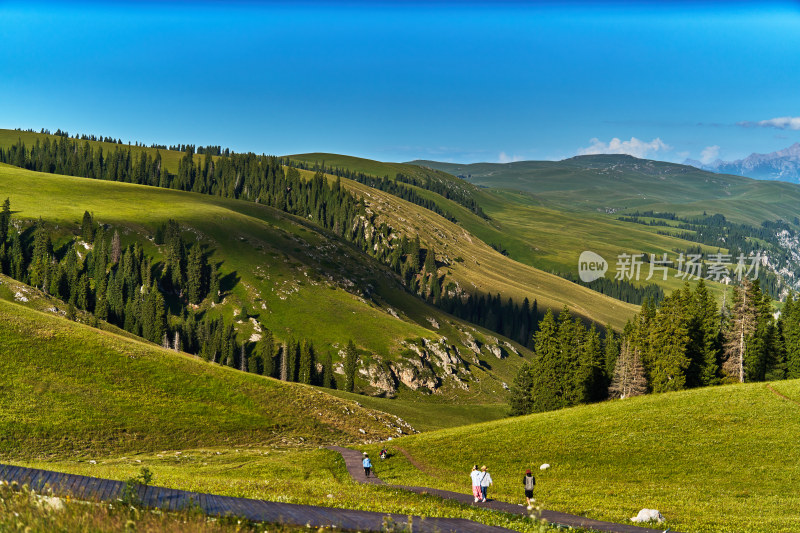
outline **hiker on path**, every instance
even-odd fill
[[[492,480],[491,476],[488,471],[487,467],[484,464],[481,469],[480,483],[481,487],[482,497],[482,502],[486,502],[488,489],[492,484]]]
[[[474,497],[474,502],[478,502],[483,498],[480,484],[480,480],[481,472],[477,464],[475,464],[472,469],[471,474],[472,493]]]
[[[535,486],[536,481],[530,469],[527,469],[523,481],[524,490],[527,503],[530,507],[533,497],[533,490]]]
[[[370,472],[372,465],[372,464],[367,453],[365,451],[363,454],[363,458],[362,463],[365,473],[365,477],[370,477]]]

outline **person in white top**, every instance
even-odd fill
[[[485,465],[481,467],[480,482],[482,494],[482,502],[486,502],[488,489],[492,484],[492,480],[491,476],[488,471],[487,467]]]
[[[481,472],[477,464],[473,466],[471,474],[472,488],[472,492],[474,497],[474,501],[477,502],[482,499],[482,493],[480,484],[480,480]]]

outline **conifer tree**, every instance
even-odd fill
[[[355,381],[358,359],[358,353],[355,345],[352,340],[349,340],[345,351],[344,362],[345,384],[345,391],[350,392],[354,392],[355,386]]]
[[[203,286],[203,259],[199,241],[191,247],[188,258],[187,269],[187,277],[186,281],[187,295],[190,303],[199,304],[202,300],[204,295]]]
[[[164,298],[158,288],[157,283],[153,280],[150,290],[151,305],[150,306],[152,312],[151,327],[151,334],[150,341],[157,343],[167,331],[166,308]]]
[[[41,288],[47,292],[47,286],[49,279],[49,269],[52,258],[52,247],[49,232],[46,228],[42,219],[40,218],[36,226],[34,233],[34,247],[30,267],[30,285]]]
[[[11,215],[10,202],[10,198],[6,198],[2,205],[2,209],[0,212],[0,244],[5,243],[8,237]]]
[[[578,356],[579,366],[577,374],[578,396],[578,403],[582,403],[602,400],[606,394],[607,387],[604,381],[604,371],[605,357],[600,336],[593,323],[589,329],[583,331],[583,339]]]
[[[728,377],[735,381],[743,382],[747,379],[748,353],[748,345],[753,341],[753,335],[756,331],[758,310],[755,291],[753,289],[753,285],[747,278],[743,278],[741,285],[734,288],[729,322],[725,332],[725,343],[724,347],[725,359],[723,370]]]
[[[710,294],[704,281],[700,279],[693,293],[687,285],[684,289],[684,297],[687,308],[687,327],[690,340],[687,350],[690,364],[686,371],[688,387],[713,385],[719,382],[719,363],[721,352],[720,327],[720,317],[714,297]]]
[[[92,217],[88,211],[85,211],[83,216],[81,228],[81,234],[85,242],[89,243],[93,241],[94,237],[94,230]]]
[[[610,324],[607,324],[605,328],[604,347],[604,374],[607,379],[607,385],[610,385],[610,381],[614,374],[616,363],[620,353],[620,341],[618,336]]]
[[[622,399],[645,394],[647,390],[647,383],[645,374],[640,355],[640,349],[634,346],[631,341],[626,338],[622,341],[620,354],[616,364],[614,375],[609,390],[609,397]]]
[[[302,344],[298,367],[298,380],[300,383],[311,384],[314,382],[315,368],[315,357],[313,345],[307,338]]]
[[[426,255],[424,267],[425,273],[430,274],[435,274],[436,272],[435,252],[433,248],[429,248],[426,252]]]
[[[648,382],[653,392],[675,391],[684,389],[686,384],[686,376],[685,372],[690,362],[686,352],[690,340],[685,322],[686,318],[686,310],[683,304],[680,294],[676,294],[663,301],[650,330],[649,348],[651,352],[647,359]]]
[[[509,403],[511,416],[516,416],[530,414],[532,411],[532,389],[533,385],[532,372],[532,366],[526,361],[520,368],[517,373],[510,389]]]
[[[260,342],[260,356],[262,364],[262,373],[266,376],[275,377],[276,370],[275,367],[275,349],[273,333],[262,325],[262,338]]]
[[[245,343],[244,341],[240,346],[239,366],[239,370],[246,372],[248,371],[247,353]]]
[[[800,378],[800,302],[790,293],[787,297],[782,312],[780,322],[787,367],[786,376],[787,379],[795,379]]]
[[[328,388],[332,389],[336,389],[336,382],[334,376],[334,369],[332,355],[328,350],[323,367],[322,386]]]
[[[213,303],[219,303],[220,299],[220,278],[218,269],[213,265],[210,280],[209,293],[208,295]]]
[[[279,379],[283,381],[288,381],[289,379],[288,351],[289,347],[288,343],[284,342],[280,350],[280,360]]]
[[[288,345],[287,364],[287,380],[295,382],[298,380],[298,366],[300,351],[300,342],[291,339]]]
[[[21,240],[19,234],[15,232],[12,236],[11,241],[11,250],[9,256],[9,273],[11,277],[19,281],[26,282],[28,278],[25,274],[24,262],[24,258]]]
[[[110,259],[112,264],[115,264],[119,262],[122,253],[120,237],[118,231],[115,229],[111,242]]]
[[[87,274],[83,272],[78,280],[75,300],[75,304],[79,309],[89,311],[90,310],[90,302],[89,298],[90,292],[89,280]]]
[[[534,336],[535,355],[532,362],[531,383],[531,412],[542,412],[558,409],[567,405],[566,401],[563,396],[564,364],[562,360],[561,345],[558,332],[558,326],[552,311],[548,310],[539,325],[539,329]]]
[[[263,359],[259,349],[254,349],[248,358],[247,365],[247,371],[251,373],[262,375],[263,373]]]

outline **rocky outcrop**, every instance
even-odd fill
[[[446,374],[455,374],[463,363],[457,355],[453,355],[447,345],[447,338],[441,338],[439,343],[437,343],[428,339],[423,339],[423,343],[428,352],[433,354],[436,358],[435,362],[441,367]]]
[[[438,389],[440,383],[430,368],[426,368],[423,364],[415,365],[411,362],[397,362],[390,364],[392,371],[399,381],[412,390],[423,390],[433,393]]]
[[[392,371],[390,366],[385,366],[379,362],[365,367],[363,365],[359,370],[359,374],[368,382],[370,387],[377,390],[381,394],[391,397],[395,394],[397,387],[396,377]]]

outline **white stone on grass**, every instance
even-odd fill
[[[637,516],[630,519],[632,522],[641,523],[654,521],[660,523],[665,520],[662,514],[658,510],[654,509],[645,509],[640,510]]]

